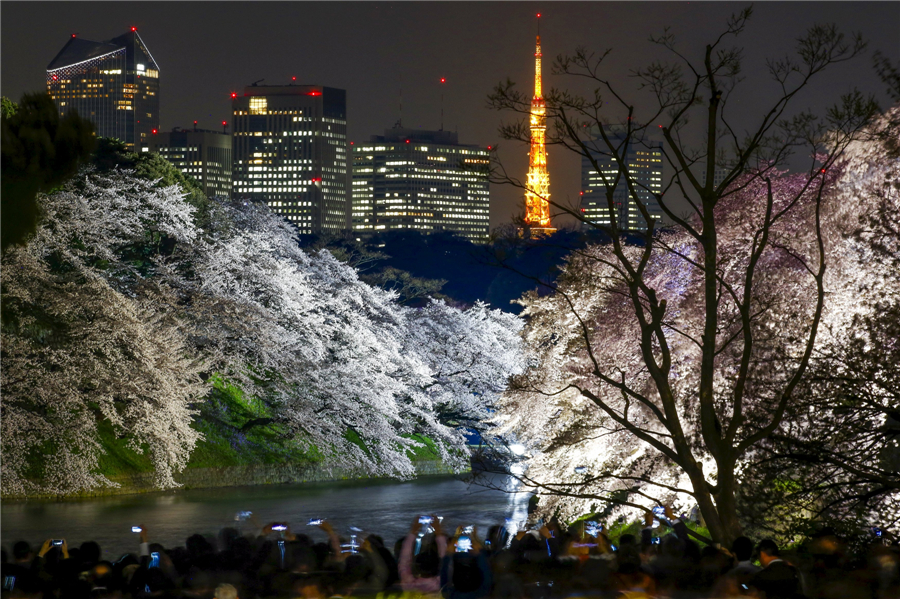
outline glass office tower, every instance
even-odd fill
[[[599,137],[591,145],[599,150],[590,152],[599,167],[599,171],[587,157],[582,156],[582,182],[581,211],[586,219],[601,226],[611,226],[613,219],[620,230],[646,230],[647,225],[623,177],[613,191],[614,209],[610,212],[607,195],[607,183],[613,184],[619,171],[619,165],[608,152],[599,151],[606,143]],[[662,216],[662,211],[654,194],[661,193],[663,172],[662,141],[645,141],[628,147],[624,156],[625,162],[634,180],[634,190],[638,198],[646,207],[651,217],[658,222]],[[618,148],[624,138],[620,132],[610,129],[606,134]]]
[[[489,234],[490,198],[488,175],[490,150],[473,145],[459,145],[457,134],[449,131],[428,131],[396,127],[385,131],[384,136],[373,136],[370,142],[353,146],[352,216],[354,232],[367,233],[393,229],[415,229],[427,232],[442,230],[451,231],[477,242],[485,242]]]
[[[148,152],[158,153],[185,174],[191,176],[199,183],[207,197],[231,198],[232,184],[232,136],[223,132],[198,129],[186,130],[177,128],[170,132],[151,135]]]
[[[311,85],[253,86],[245,87],[243,95],[233,95],[233,198],[267,202],[273,211],[282,214],[304,234],[311,234],[348,229],[350,225],[346,105],[346,92],[340,89]]]
[[[129,32],[105,42],[94,42],[73,36],[47,67],[47,89],[62,116],[72,110],[94,123],[96,136],[116,138],[124,142],[130,151],[139,151],[146,146],[152,132],[159,129],[159,67],[136,30],[132,28]]]

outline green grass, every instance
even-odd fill
[[[254,464],[307,463],[320,461],[322,457],[316,448],[297,439],[285,425],[275,422],[252,427],[246,431],[241,430],[246,423],[256,418],[265,418],[271,415],[262,403],[247,397],[239,388],[216,376],[210,379],[214,390],[210,401],[204,403],[192,427],[203,435],[191,454],[187,468],[225,467]],[[141,472],[152,472],[154,468],[146,446],[143,453],[128,447],[128,438],[118,438],[112,424],[104,418],[98,421],[98,436],[102,449],[98,462],[97,473],[107,476],[124,475]]]
[[[149,454],[138,452],[128,446],[128,439],[118,439],[112,424],[106,419],[98,421],[98,436],[103,450],[98,460],[98,473],[107,476],[113,476],[141,472],[150,472],[154,470]]]
[[[245,395],[242,390],[217,375],[211,378],[214,391],[209,401],[202,405],[200,417],[194,422],[194,428],[203,434],[204,438],[197,445],[188,463],[188,467],[220,467],[263,463],[267,464],[284,463],[307,463],[320,461],[322,457],[317,448],[298,439],[286,425],[278,422],[256,425],[246,430],[242,430],[245,424],[255,419],[272,417],[272,413],[263,403]]]
[[[440,454],[437,445],[432,439],[426,436],[417,434],[403,436],[406,438],[412,439],[420,443],[424,443],[424,446],[417,446],[406,451],[407,457],[414,460],[419,460],[440,459]]]
[[[256,425],[244,430],[246,424],[255,419],[272,417],[272,411],[263,403],[245,393],[218,374],[210,378],[213,391],[201,407],[191,426],[203,436],[192,451],[187,468],[214,468],[260,464],[310,464],[322,461],[325,457],[318,448],[295,435],[288,426],[277,421]],[[129,447],[130,436],[119,438],[113,425],[106,419],[98,418],[97,425],[98,440],[101,446],[96,473],[109,477],[150,472],[154,470],[148,446],[144,445],[141,452]],[[407,450],[407,456],[412,460],[439,459],[440,454],[436,443],[425,435],[406,435],[421,445]],[[53,449],[48,446],[29,456],[29,478],[39,480],[43,474],[43,455]],[[368,453],[369,449],[356,432],[348,429],[344,437]]]

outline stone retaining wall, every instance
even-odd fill
[[[322,464],[256,464],[252,465],[213,468],[190,468],[173,477],[185,489],[277,484],[308,482],[323,482],[375,478],[356,469]],[[116,487],[98,488],[91,491],[64,496],[66,498],[84,498],[152,492],[160,490],[154,485],[154,473],[135,473],[130,475],[110,476],[110,480],[120,485]],[[440,460],[413,460],[418,476],[450,475],[455,473]],[[24,497],[12,497],[4,496],[4,499],[27,499]],[[52,498],[38,495],[28,498]]]

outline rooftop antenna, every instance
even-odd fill
[[[441,85],[441,122],[440,131],[443,131],[444,115],[444,85],[446,82],[446,78],[441,77],[440,81]]]
[[[402,127],[402,75],[400,75],[399,101],[399,115],[398,124],[401,129]]]
[[[256,86],[260,83],[266,80],[265,79],[265,78],[252,82],[251,86]]]

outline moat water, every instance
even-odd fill
[[[517,492],[516,482],[505,477],[494,478],[492,486],[506,490],[489,489],[467,483],[454,477],[426,477],[413,481],[364,481],[202,489],[124,496],[105,497],[85,500],[4,502],[0,508],[0,531],[3,546],[9,553],[14,542],[23,538],[36,547],[49,538],[65,538],[70,548],[93,539],[100,544],[104,559],[114,560],[124,553],[138,551],[138,535],[131,533],[131,526],[145,524],[151,541],[167,547],[182,545],[190,534],[214,535],[223,528],[231,525],[250,532],[252,525],[235,522],[236,512],[251,511],[260,523],[287,521],[295,532],[308,534],[315,539],[325,540],[325,536],[318,528],[305,525],[312,518],[327,518],[340,534],[353,526],[381,535],[390,546],[407,532],[417,515],[437,513],[451,526],[473,525],[484,531],[493,524],[503,524],[505,517],[524,524],[530,492]]]

